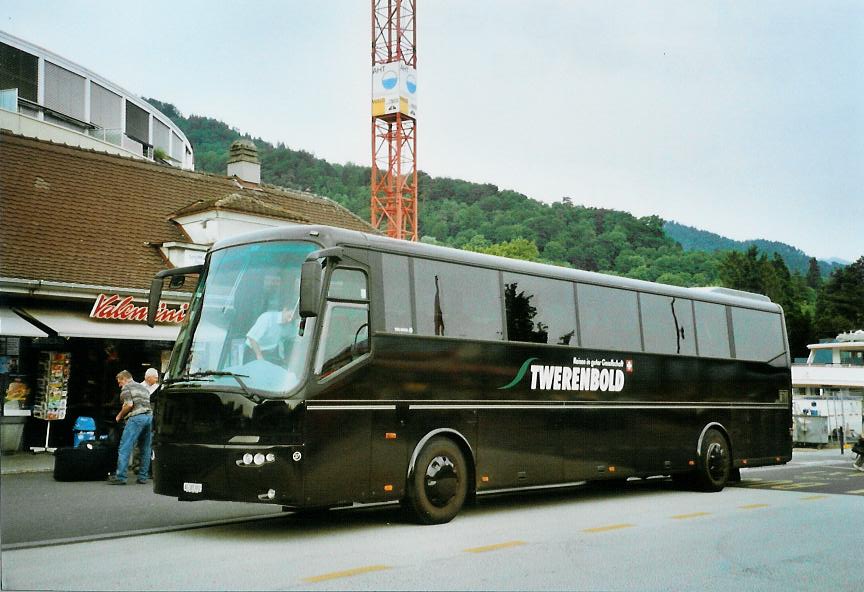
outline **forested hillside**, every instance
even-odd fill
[[[810,257],[796,247],[780,242],[758,239],[747,241],[738,241],[713,233],[677,223],[673,221],[667,221],[664,225],[664,231],[674,240],[681,244],[685,251],[705,251],[709,252],[726,251],[733,251],[746,252],[751,246],[755,246],[759,251],[767,253],[776,253],[780,255],[790,270],[805,274],[809,271]],[[839,268],[844,266],[834,262],[818,261],[819,268],[822,275],[826,277]]]
[[[858,313],[844,301],[864,290],[864,257],[848,269],[821,263],[788,245],[758,241],[744,245],[652,216],[638,218],[626,212],[581,206],[568,197],[551,205],[494,185],[428,175],[420,171],[418,184],[421,240],[450,246],[684,286],[722,285],[766,294],[785,307],[790,338],[795,355],[805,355],[807,343],[864,325],[862,300],[858,300]],[[182,129],[194,146],[197,170],[225,175],[230,144],[241,137],[253,140],[258,148],[264,183],[310,191],[333,199],[364,219],[369,219],[369,190],[370,168],[353,164],[332,164],[308,152],[273,144],[245,135],[216,119],[194,115],[184,116],[171,104],[148,99]],[[822,276],[833,270],[827,280]]]

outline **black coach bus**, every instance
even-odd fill
[[[414,243],[321,226],[295,226],[268,230],[217,242],[203,265],[159,272],[150,291],[151,324],[166,276],[175,287],[184,274],[201,275],[156,404],[154,480],[156,493],[186,500],[230,500],[276,504],[299,510],[398,500],[421,523],[442,523],[452,519],[468,499],[487,493],[598,480],[667,475],[688,487],[717,492],[743,467],[785,463],[791,459],[791,365],[782,309],[764,296],[723,289],[688,289]]]

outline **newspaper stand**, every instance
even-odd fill
[[[71,359],[71,354],[66,352],[54,352],[48,351],[41,354],[39,362],[39,369],[37,381],[37,393],[33,411],[33,416],[46,421],[45,447],[32,447],[31,449],[34,453],[43,452],[53,453],[56,449],[49,446],[51,421],[64,419],[66,414],[69,372]]]

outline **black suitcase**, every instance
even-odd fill
[[[55,456],[53,476],[56,481],[80,481],[105,480],[110,472],[116,470],[117,456],[117,447],[103,442],[86,442],[75,448],[60,448],[55,451]]]

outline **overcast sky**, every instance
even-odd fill
[[[653,214],[740,240],[758,238],[787,242],[816,257],[855,260],[864,254],[864,1],[728,1],[418,0],[418,167],[430,174],[492,183],[550,203],[569,195],[574,203],[629,211],[638,216]],[[183,113],[213,116],[242,131],[339,163],[370,165],[371,1],[362,0],[205,1],[57,1],[2,2],[0,29],[62,55],[135,93],[174,103]]]

